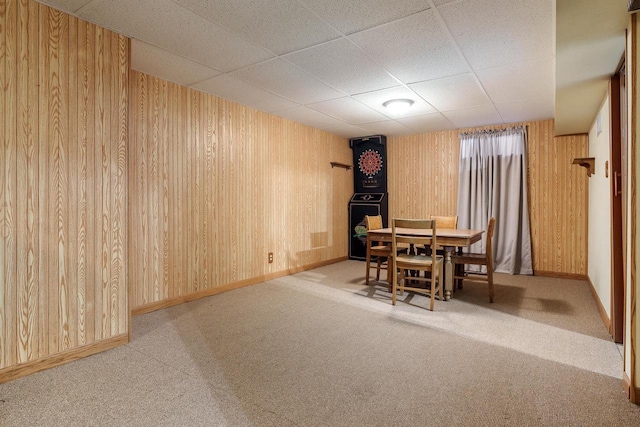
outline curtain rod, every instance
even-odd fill
[[[474,131],[460,132],[457,136],[462,137],[480,135],[488,134],[509,133],[518,131],[522,131],[526,132],[526,126],[516,126],[514,127],[503,128],[497,129],[483,129]]]

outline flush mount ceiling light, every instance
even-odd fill
[[[400,115],[406,112],[412,105],[415,101],[408,99],[395,99],[384,102],[383,105],[391,114],[396,115]]]

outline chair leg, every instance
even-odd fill
[[[431,291],[430,293],[430,311],[434,311],[435,296],[436,284],[438,280],[437,269],[433,270],[432,271]]]
[[[382,257],[378,256],[380,257],[377,257],[377,261],[376,276],[376,281],[379,281],[380,279],[380,273],[382,261]]]
[[[392,283],[393,281],[392,290],[392,305],[394,305],[395,307],[396,301],[396,296],[398,284],[398,275],[396,270],[395,267],[393,273],[393,278]]]
[[[493,277],[493,273],[492,269],[487,266],[487,273],[489,292],[489,299],[490,303],[494,303],[494,288]]]
[[[388,286],[388,292],[392,292],[392,282],[391,273],[392,275],[393,258],[388,256],[387,261],[387,270],[386,279]]]
[[[455,264],[454,267],[454,276],[458,276],[459,278],[455,279],[454,288],[457,287],[457,289],[462,289],[463,287],[463,279],[461,278],[460,277],[464,275],[464,264]]]
[[[366,269],[365,284],[368,285],[369,285],[370,269],[370,260],[368,257],[366,260]]]

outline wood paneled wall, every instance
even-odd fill
[[[554,121],[528,123],[529,144],[528,149],[529,159],[529,208],[531,223],[532,242],[534,269],[537,273],[563,273],[587,276],[588,242],[588,178],[585,168],[572,164],[574,158],[588,156],[588,134],[554,137]]]
[[[572,164],[573,158],[588,156],[588,135],[554,137],[554,120],[543,121],[514,124],[509,126],[526,125],[528,132],[529,207],[531,224],[534,271],[545,274],[587,275],[587,245],[588,179],[584,169]],[[459,130],[389,138],[388,147],[389,166],[388,173],[390,215],[420,218],[433,214],[444,215],[455,215],[457,207],[459,141]]]
[[[0,6],[0,380],[9,375],[10,368],[68,353],[74,349],[91,347],[97,343],[128,333],[126,243],[126,192],[129,44],[128,39],[29,0],[1,0]]]
[[[330,161],[350,164],[353,156],[346,139],[130,70],[128,39],[29,0],[1,0],[0,5],[0,307],[0,383],[21,370],[60,363],[127,340],[129,305],[135,309],[238,284],[252,282],[347,256],[347,203],[353,191],[353,172],[330,167]],[[571,165],[572,158],[586,156],[587,136],[553,138],[553,121],[528,123],[530,203],[535,271],[586,275],[587,178],[584,169]],[[388,139],[390,215],[421,217],[431,214],[455,215],[459,142],[455,131]],[[274,264],[267,263],[267,252],[274,252]],[[436,188],[433,197],[425,197],[430,187]]]
[[[459,140],[455,131],[448,131],[397,137],[389,137],[387,147],[388,165],[389,217],[427,218],[431,215],[456,215],[457,203]]]
[[[129,164],[130,253],[129,261],[133,309],[157,305],[157,303],[238,283],[256,282],[268,275],[347,256],[347,205],[353,190],[353,172],[330,167],[331,160],[351,164],[352,152],[346,139],[137,72],[131,72],[131,141]],[[267,263],[267,252],[274,252],[274,264]]]

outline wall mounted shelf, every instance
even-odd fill
[[[589,177],[593,174],[595,173],[595,158],[591,157],[587,158],[575,158],[572,163],[573,164],[578,164],[578,165],[586,168],[587,170],[587,174]]]
[[[344,168],[345,170],[349,170],[353,168],[351,167],[353,166],[345,164],[336,162],[330,162],[332,169],[333,167],[337,167]]]

